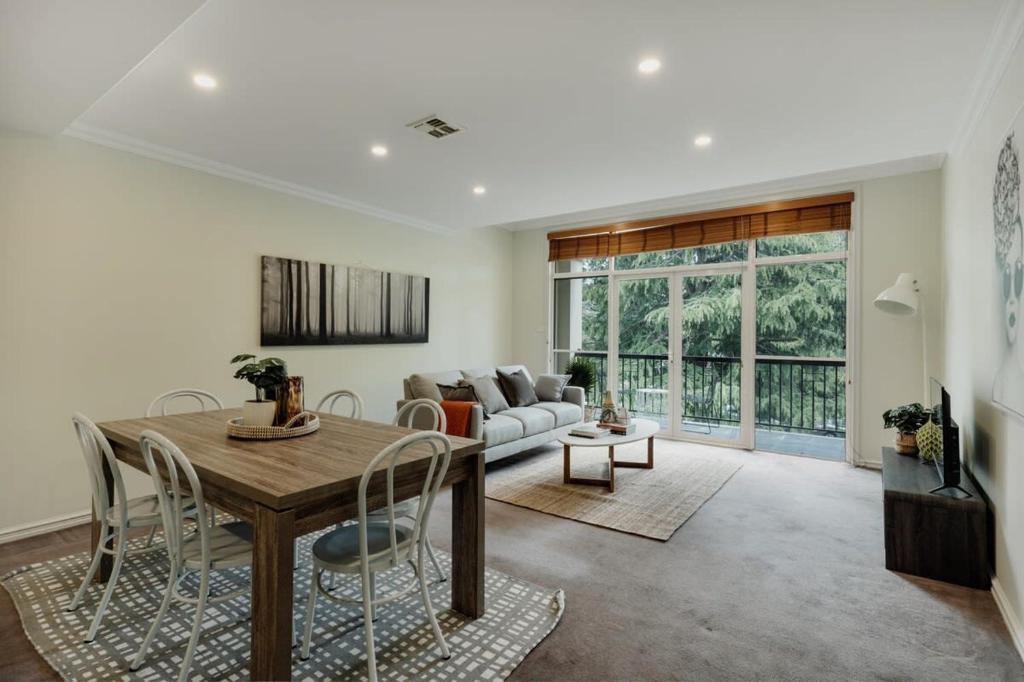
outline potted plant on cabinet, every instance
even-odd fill
[[[884,428],[897,428],[895,444],[896,449],[900,454],[911,455],[917,454],[918,450],[916,439],[916,432],[929,420],[930,412],[919,403],[912,403],[887,410],[883,415]]]
[[[245,363],[234,373],[234,378],[246,381],[254,386],[257,399],[244,401],[243,410],[243,423],[252,426],[272,426],[275,419],[277,405],[276,401],[267,399],[266,391],[281,385],[288,376],[285,361],[275,357],[269,357],[258,361],[253,354],[239,354],[232,358],[230,364]]]

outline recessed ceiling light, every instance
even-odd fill
[[[638,67],[637,66],[639,72],[646,75],[652,74],[661,69],[661,62],[659,59],[651,57],[652,58],[646,58],[639,62]]]
[[[486,187],[479,185],[475,185],[472,190],[474,194],[478,195],[482,195],[486,193]]]
[[[206,73],[197,73],[193,75],[193,81],[196,86],[202,89],[209,90],[215,89],[218,84],[217,80],[212,76]]]
[[[712,138],[706,134],[702,134],[695,137],[694,141],[694,145],[699,148],[708,147],[712,142]]]
[[[375,156],[382,157],[387,156],[388,150],[386,146],[382,145],[375,145],[370,148],[371,153]]]

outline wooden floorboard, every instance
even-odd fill
[[[61,680],[57,674],[36,651],[25,635],[16,609],[6,589],[0,589],[0,639],[3,643],[3,653],[0,657],[0,680],[17,680],[21,682],[34,682],[40,680]],[[90,523],[40,535],[0,546],[0,575],[5,575],[9,572],[28,564],[57,558],[78,552],[88,551],[90,546]]]

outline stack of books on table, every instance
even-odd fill
[[[615,435],[629,435],[636,432],[636,425],[633,421],[628,424],[610,423],[599,423],[599,428],[605,429]]]
[[[569,435],[577,437],[592,438],[596,439],[604,436],[609,433],[607,429],[601,428],[593,424],[586,424],[575,428],[570,431]]]

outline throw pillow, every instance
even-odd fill
[[[509,405],[499,388],[495,379],[488,376],[477,377],[477,378],[464,380],[466,384],[472,386],[484,410],[485,414],[494,414],[509,409]]]
[[[413,374],[409,378],[410,389],[414,399],[425,398],[440,402],[442,396],[435,379],[422,374]]]
[[[538,402],[538,397],[529,379],[524,371],[519,370],[509,374],[499,370],[497,371],[499,379],[510,404],[515,407],[524,407],[532,405]]]
[[[570,375],[552,374],[542,374],[538,378],[534,387],[535,392],[539,400],[549,402],[561,402],[563,390],[571,377]]]
[[[454,401],[465,401],[479,403],[480,402],[473,387],[460,381],[458,385],[451,385],[437,384],[443,400]]]

